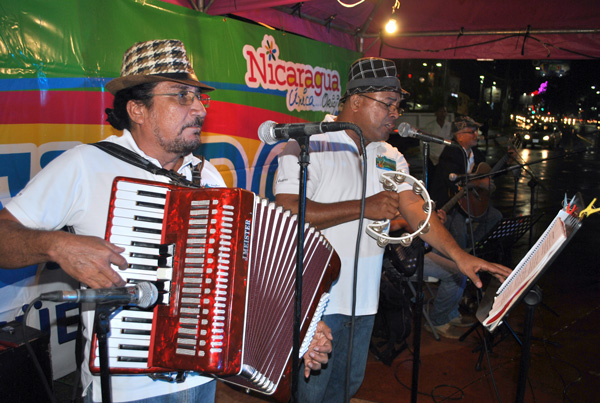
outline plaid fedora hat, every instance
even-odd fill
[[[350,96],[355,94],[373,92],[395,92],[400,93],[403,97],[409,93],[402,89],[400,82],[397,76],[397,70],[394,62],[390,60],[381,58],[367,57],[369,58],[362,58],[357,60],[351,65],[346,86],[346,91],[340,101],[344,101]]]
[[[199,82],[191,66],[182,42],[178,40],[153,40],[149,41],[136,43],[125,52],[122,63],[120,77],[114,79],[106,84],[106,89],[114,95],[120,90],[149,82],[172,81],[201,88],[205,91],[211,91],[215,89]]]
[[[475,121],[468,116],[459,116],[452,122],[451,129],[451,133],[454,134],[466,128],[472,128],[476,129],[481,128],[482,124]]]

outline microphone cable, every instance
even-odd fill
[[[367,181],[367,170],[368,166],[367,161],[367,156],[365,143],[362,131],[357,125],[352,124],[352,129],[358,134],[360,141],[360,145],[363,158],[362,164],[363,166],[361,202],[360,212],[354,262],[353,277],[352,302],[352,307],[349,340],[346,367],[346,374],[344,396],[344,403],[350,403],[349,389],[350,387],[351,361],[352,355],[354,334],[356,310],[357,278],[358,264],[359,260],[360,244],[362,237],[362,232],[365,209],[365,204]]]

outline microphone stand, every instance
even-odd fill
[[[299,185],[298,216],[296,269],[295,278],[294,324],[293,333],[293,337],[291,383],[291,402],[298,403],[298,388],[300,361],[300,337],[302,302],[302,284],[304,245],[304,234],[306,202],[307,170],[310,160],[308,151],[309,147],[309,138],[311,134],[304,134],[294,138],[300,146],[299,161],[300,168]],[[362,131],[356,124],[347,122],[340,122],[339,130],[352,130],[356,132],[361,140],[361,146],[364,151],[364,142]],[[366,174],[366,152],[363,152],[364,156],[363,161],[364,172],[363,177],[363,194],[361,208],[361,216],[359,224],[359,241],[362,228],[362,223],[364,215],[364,198]],[[354,323],[352,321],[350,340],[350,347],[352,344],[352,335]],[[357,268],[358,253],[355,257],[355,273]],[[353,314],[354,312],[354,301],[353,303]],[[356,288],[356,280],[354,285]]]
[[[300,339],[302,288],[303,256],[304,254],[304,232],[305,220],[306,198],[307,174],[307,168],[310,162],[308,150],[309,146],[309,135],[299,136],[296,140],[300,147],[299,161],[300,169],[298,212],[297,245],[295,284],[294,319],[294,324],[292,357],[291,402],[298,402],[298,388],[300,361],[299,353],[300,349]]]
[[[421,332],[422,312],[424,299],[423,294],[424,268],[424,248],[420,247],[417,251],[415,264],[416,268],[415,310],[414,323],[414,328],[415,332],[413,338],[413,360],[411,384],[411,403],[416,403],[418,396],[418,389],[420,365]],[[429,189],[429,164],[430,146],[429,142],[423,141],[423,176],[426,189]]]
[[[429,142],[427,142],[423,141],[423,176],[426,190],[427,189],[429,189],[429,162],[430,150],[430,146]]]
[[[110,332],[110,316],[120,305],[112,303],[96,304],[95,317],[95,330],[97,337],[98,343],[100,367],[101,385],[102,402],[107,403],[112,403],[111,390],[108,342],[108,335]]]

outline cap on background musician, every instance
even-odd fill
[[[351,359],[348,355],[353,298],[353,279],[356,238],[358,234],[362,185],[362,160],[359,134],[352,130],[316,134],[310,137],[306,211],[306,220],[322,232],[336,250],[342,261],[340,278],[333,284],[323,319],[332,330],[334,339],[334,352],[328,366],[299,384],[299,402],[340,402],[346,394],[346,369],[349,361],[351,370],[348,398],[355,394],[363,380],[371,334],[377,309],[383,253],[375,240],[363,234],[361,242],[356,285],[356,314]],[[342,107],[338,117],[327,115],[323,121],[354,122],[363,132],[368,163],[364,229],[371,220],[393,219],[402,214],[413,228],[418,228],[420,221],[424,220],[423,199],[412,192],[412,187],[406,184],[401,185],[399,193],[384,190],[379,180],[383,172],[402,169],[408,172],[408,165],[403,155],[386,141],[395,128],[400,112],[400,103],[404,93],[393,61],[379,58],[361,58],[351,65]],[[483,261],[465,253],[456,243],[438,220],[432,217],[430,232],[422,237],[457,263],[460,270],[481,285],[475,273],[484,269],[504,277],[510,269]],[[279,156],[279,165],[275,187],[276,202],[295,213],[298,209],[299,170],[298,159],[300,148],[296,141],[290,139]]]
[[[0,267],[9,269],[55,261],[70,276],[92,288],[122,286],[125,282],[110,265],[126,270],[127,261],[120,253],[125,250],[103,239],[107,223],[107,214],[113,179],[120,176],[168,183],[169,177],[148,171],[91,145],[80,145],[61,154],[32,179],[22,191],[10,201],[0,213]],[[102,140],[125,148],[140,158],[166,170],[175,172],[188,180],[209,187],[226,187],[225,182],[215,167],[192,154],[201,143],[201,130],[210,100],[207,93],[215,89],[199,81],[190,63],[183,43],[178,40],[153,40],[134,44],[124,53],[120,75],[105,86],[115,97],[112,109],[106,109],[109,123],[123,134]],[[152,398],[152,402],[175,401],[213,402],[215,393],[215,380],[192,373],[181,383],[158,382],[145,375],[112,375],[112,401],[121,402]],[[85,361],[81,367],[85,402],[101,401],[100,377],[90,374],[88,362],[94,310],[82,311]],[[322,352],[313,347],[310,351],[315,357],[306,361],[316,368],[327,359],[327,341],[320,341]],[[72,228],[74,233],[60,230],[66,226]]]

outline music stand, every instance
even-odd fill
[[[489,260],[491,255],[495,260],[500,253],[501,256],[501,263],[506,266],[511,266],[512,253],[511,252],[514,244],[528,231],[532,229],[534,224],[540,219],[543,213],[533,217],[529,215],[501,219],[488,233],[483,240],[476,242],[473,255]],[[500,285],[499,281],[493,277],[479,306],[486,305],[490,307],[493,301],[493,295]],[[485,337],[490,350],[504,339],[505,335],[503,334],[501,339],[494,343],[493,336],[485,333],[480,337]],[[462,342],[474,331],[482,324],[477,320],[458,340]],[[475,368],[479,371],[485,350],[483,344],[474,350],[480,352]],[[504,325],[513,336],[515,335],[511,328],[505,323]]]
[[[490,260],[490,256],[496,259],[499,254],[502,256],[501,263],[507,266],[512,266],[512,250],[514,245],[527,231],[532,229],[534,224],[543,216],[543,212],[534,216],[522,216],[502,219],[488,233],[484,239],[476,243],[474,255]],[[480,346],[473,350],[473,352],[479,351],[479,356],[474,369],[480,370],[485,351],[486,344],[490,351],[498,344],[504,340],[507,335],[507,332],[502,332],[500,340],[494,341],[494,334],[490,333],[484,331],[480,337],[485,338],[485,344],[483,340]],[[478,312],[488,312],[492,305],[495,293],[500,286],[500,282],[496,278],[492,278],[486,289],[483,297],[479,303]],[[477,320],[458,340],[463,341],[482,324]],[[520,340],[508,323],[504,322],[502,326],[521,344]]]
[[[483,258],[492,255],[497,255],[499,250],[502,252],[502,264],[509,266],[511,263],[511,251],[513,246],[525,233],[531,229],[536,222],[540,219],[543,214],[539,214],[534,217],[530,215],[526,216],[521,216],[501,219],[486,235],[483,240],[477,242],[472,250],[473,255]]]
[[[493,291],[493,301],[491,306],[483,303],[479,307],[476,317],[491,334],[503,323],[505,318],[517,304],[523,301],[527,306],[524,328],[524,339],[522,345],[522,354],[520,362],[516,402],[523,402],[530,357],[530,347],[535,307],[541,303],[541,290],[537,286],[537,282],[571,240],[582,224],[579,214],[583,206],[583,201],[580,194],[577,194],[573,201],[561,211],[557,215],[535,244],[516,267],[513,272],[504,282],[497,291]],[[484,299],[491,300],[487,294]],[[486,294],[493,290],[487,289]]]

